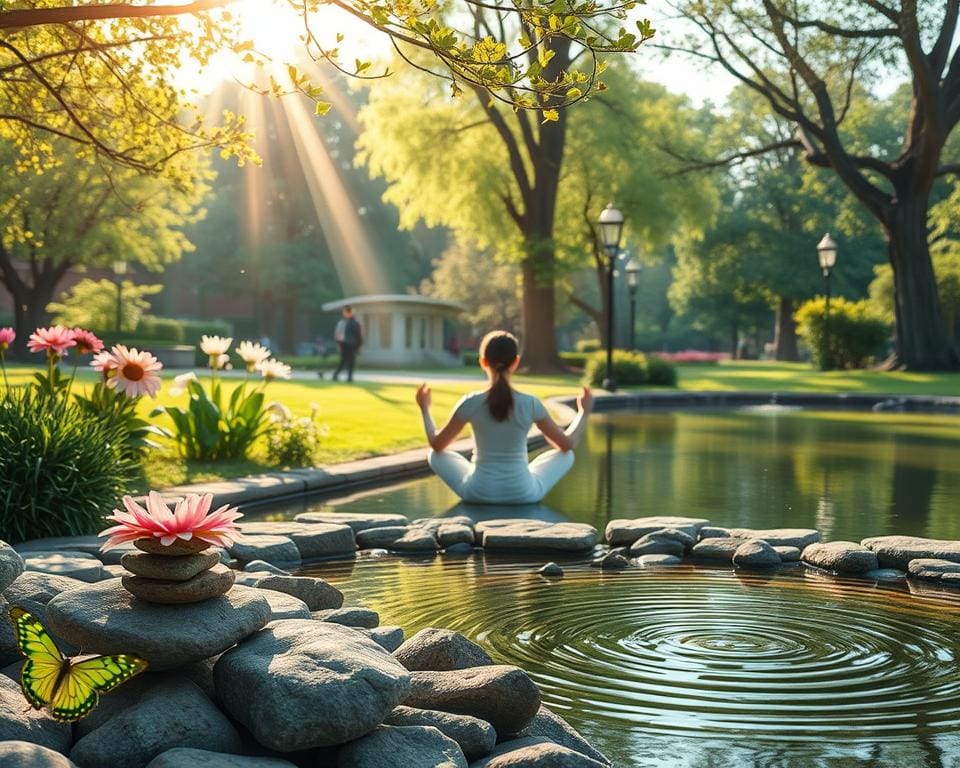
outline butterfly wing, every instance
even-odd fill
[[[86,716],[97,704],[100,693],[106,693],[147,668],[147,662],[134,656],[120,654],[111,656],[97,656],[76,661],[71,660],[61,686],[55,693],[49,709],[55,720],[74,721]]]
[[[10,607],[9,612],[15,631],[19,651],[26,659],[21,670],[21,686],[26,697],[35,709],[40,709],[52,702],[63,665],[64,658],[51,637],[36,618],[19,607]]]

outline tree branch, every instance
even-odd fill
[[[191,14],[223,7],[235,0],[194,0],[194,2],[170,5],[134,5],[125,3],[109,4],[92,4],[62,7],[25,9],[0,11],[0,29],[19,29],[52,24],[61,24],[82,21],[129,18],[145,18]]]

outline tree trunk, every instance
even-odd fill
[[[795,308],[793,298],[780,295],[777,307],[774,343],[775,351],[775,359],[779,361],[795,361],[799,360],[796,330],[794,315]]]
[[[555,372],[561,368],[557,352],[555,336],[555,299],[553,273],[553,263],[554,255],[551,250],[548,257],[542,252],[534,256],[527,256],[522,265],[522,282],[523,286],[522,309],[522,323],[523,367],[530,372]]]
[[[928,196],[907,191],[897,195],[899,203],[893,206],[885,226],[890,261],[893,269],[895,289],[896,351],[886,367],[925,371],[956,370],[960,365],[960,354],[951,341],[942,313],[927,238],[927,216]]]
[[[27,291],[14,293],[14,323],[16,334],[16,338],[11,349],[11,358],[23,361],[29,360],[32,356],[27,349],[27,344],[29,337],[36,329],[47,325],[49,316],[46,311],[46,306],[53,300],[55,286],[42,284]]]
[[[740,359],[739,338],[739,325],[737,320],[731,321],[730,330],[731,357],[734,359]]]

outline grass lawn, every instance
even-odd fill
[[[352,384],[310,379],[271,383],[267,388],[267,399],[281,401],[297,415],[309,414],[313,402],[319,406],[319,421],[328,428],[318,459],[322,465],[425,446],[420,419],[414,400],[414,384],[359,382]],[[730,361],[714,365],[679,365],[679,389],[695,391],[722,390],[884,393],[889,394],[960,395],[960,374],[889,373],[869,371],[819,372],[804,364]],[[189,464],[180,459],[172,444],[149,454],[144,471],[143,488],[161,488],[189,482],[202,482],[277,469],[267,464],[262,445],[256,447],[247,461]],[[440,424],[462,394],[478,389],[483,384],[478,372],[476,381],[439,381],[432,384],[435,420]],[[519,389],[544,397],[577,393],[579,377],[573,376],[519,376],[516,382]],[[187,397],[171,398],[165,386],[156,402],[145,398],[141,406],[145,414],[158,404],[184,403]],[[25,383],[36,368],[25,366],[8,366],[11,383]],[[96,380],[93,373],[83,372],[78,377],[78,386],[87,386]],[[160,416],[155,423],[169,427],[168,417]],[[239,380],[230,380],[226,387],[239,386]],[[424,379],[430,381],[430,372],[424,372]]]

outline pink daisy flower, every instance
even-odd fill
[[[59,325],[47,328],[39,328],[29,337],[28,348],[30,352],[46,352],[51,355],[61,357],[68,348],[75,346],[74,331]]]
[[[114,514],[105,518],[119,524],[101,531],[98,535],[109,537],[100,550],[106,551],[122,544],[146,538],[159,539],[160,545],[169,546],[177,540],[189,541],[195,538],[215,546],[228,547],[243,538],[235,521],[243,515],[226,504],[211,513],[212,493],[202,496],[191,494],[177,500],[173,512],[158,493],[151,491],[148,495],[145,506],[140,506],[131,496],[124,496],[122,500],[124,511],[114,509]]]
[[[107,374],[116,368],[116,360],[110,352],[106,351],[101,351],[95,354],[90,364],[93,369],[103,374]]]
[[[123,391],[128,397],[137,397],[146,394],[154,398],[162,385],[158,372],[164,367],[153,355],[145,351],[139,351],[135,348],[129,349],[122,345],[115,345],[111,351],[111,367],[108,371],[107,387]]]
[[[73,337],[76,344],[76,350],[79,355],[94,354],[101,352],[104,347],[104,342],[93,333],[85,329],[75,328],[73,331]]]
[[[8,327],[0,328],[0,353],[5,352],[16,338],[16,334],[13,328]]]

